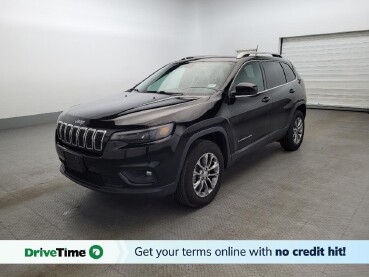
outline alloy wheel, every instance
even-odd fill
[[[196,194],[200,197],[205,197],[209,195],[213,190],[217,184],[219,177],[219,162],[217,157],[212,153],[206,153],[200,157],[195,166],[193,173],[193,187]]]
[[[294,123],[293,128],[293,140],[295,144],[299,144],[301,142],[303,134],[304,126],[304,125],[303,121],[301,117],[297,117]]]

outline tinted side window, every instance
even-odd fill
[[[265,89],[264,86],[262,74],[259,62],[248,62],[241,68],[238,74],[235,79],[234,83],[234,87],[240,83],[246,83],[244,82],[256,84],[258,88],[258,91],[262,91]]]
[[[286,83],[286,79],[282,68],[279,62],[263,62],[263,64],[266,76],[268,87],[268,88],[272,88]]]
[[[296,77],[296,76],[290,66],[284,63],[281,63],[282,66],[284,70],[286,76],[287,82],[293,81]]]

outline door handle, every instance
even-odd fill
[[[271,98],[269,97],[264,97],[264,99],[263,97],[261,101],[264,102],[269,102]]]
[[[294,93],[295,91],[294,87],[293,89],[292,87],[289,91],[289,93]]]

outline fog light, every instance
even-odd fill
[[[121,175],[123,175],[131,184],[132,185],[144,185],[153,184],[157,182],[157,180],[153,172],[149,170],[142,169],[126,169],[122,171],[121,170]]]

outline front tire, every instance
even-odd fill
[[[224,169],[224,161],[222,153],[218,146],[211,141],[205,140],[199,140],[194,143],[186,158],[177,189],[175,193],[175,198],[180,204],[195,208],[201,207],[210,203],[215,197],[220,188],[222,178]]]
[[[287,132],[280,142],[282,148],[286,150],[287,151],[294,151],[298,149],[303,141],[305,128],[304,116],[302,112],[298,110],[294,115],[294,116]]]

